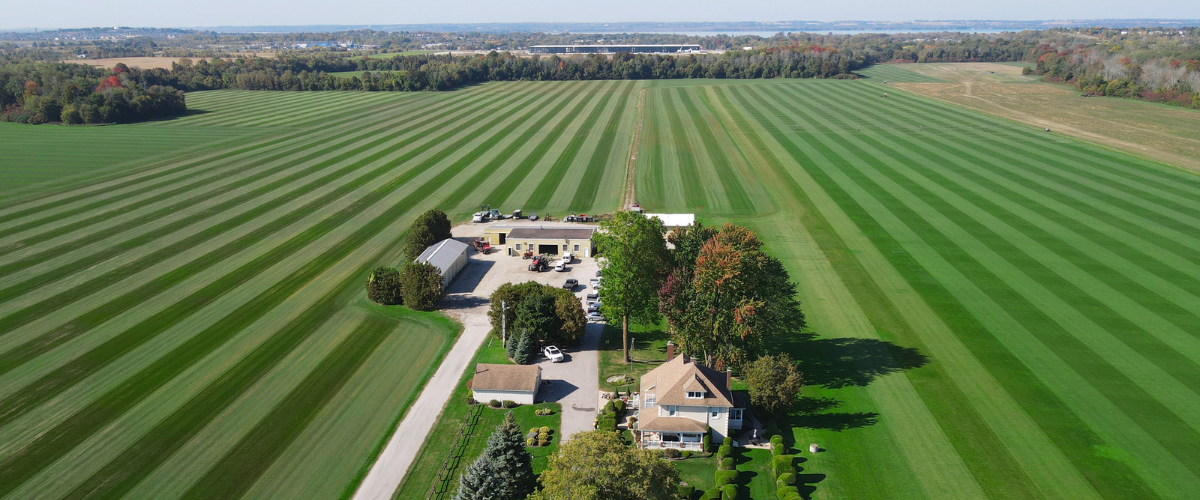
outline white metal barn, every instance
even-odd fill
[[[481,363],[476,365],[473,379],[471,383],[472,396],[476,401],[485,404],[492,400],[504,401],[509,400],[522,404],[534,404],[541,381],[541,367],[534,365],[513,365],[485,364]]]
[[[470,245],[453,239],[445,239],[427,248],[414,262],[421,263],[429,263],[441,271],[444,281],[444,288],[448,286],[455,276],[467,263],[467,251]]]

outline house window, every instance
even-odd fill
[[[568,249],[568,244],[563,244],[562,246],[562,250],[565,251],[569,250]]]
[[[650,408],[656,406],[656,399],[654,393],[646,396],[644,408]]]
[[[714,419],[719,418],[719,409],[717,408],[711,408],[710,411],[710,417]]]
[[[743,409],[731,409],[730,412],[730,417],[729,415],[730,420],[742,420],[742,415]]]
[[[667,407],[668,415],[669,417],[673,417],[676,416],[676,406],[669,406]]]
[[[573,251],[578,252],[580,249],[580,245],[576,244],[573,247]]]
[[[693,399],[703,399],[703,392],[697,391],[687,391],[686,394],[686,398]]]
[[[522,244],[518,243],[514,245],[516,250],[521,250],[521,245]]]

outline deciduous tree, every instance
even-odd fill
[[[608,220],[602,222],[600,230],[593,237],[600,255],[599,261],[603,277],[603,287],[598,291],[602,303],[601,311],[606,318],[621,318],[624,360],[628,361],[628,334],[630,320],[641,323],[655,323],[659,322],[658,296],[657,292],[668,269],[669,259],[664,238],[665,229],[659,219],[646,217],[639,212],[621,211]]]
[[[374,302],[384,305],[394,305],[403,303],[403,299],[401,291],[400,273],[394,268],[381,266],[374,269],[369,276],[367,282],[368,298]]]
[[[657,500],[674,498],[680,479],[675,467],[655,452],[627,446],[619,434],[606,431],[591,431],[577,434],[560,446],[558,453],[550,457],[546,470],[538,477],[543,489],[530,496],[531,500]]]
[[[403,298],[403,302],[411,308],[420,311],[429,311],[435,309],[438,301],[444,296],[443,286],[445,282],[439,269],[427,263],[408,263],[401,269],[400,274],[401,293]]]
[[[755,408],[777,416],[793,408],[802,389],[802,376],[798,371],[795,364],[785,352],[785,354],[761,356],[754,361],[746,364],[742,369],[742,377],[749,387],[751,401]]]

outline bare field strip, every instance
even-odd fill
[[[188,95],[196,113],[175,120],[106,128],[102,139],[51,127],[29,145],[101,150],[98,157],[117,157],[124,137],[196,137],[89,173],[80,154],[42,159],[76,176],[55,184],[30,183],[0,210],[0,498],[327,498],[348,496],[458,331],[445,317],[362,306],[362,279],[372,266],[396,261],[405,226],[424,209],[438,207],[461,221],[481,204],[551,213],[610,211],[620,207],[639,95],[645,90],[635,178],[637,200],[648,210],[695,212],[704,223],[739,222],[755,228],[798,280],[812,332],[773,347],[794,353],[807,377],[805,408],[784,420],[794,443],[819,443],[829,451],[807,457],[801,478],[813,498],[1184,498],[1200,481],[1200,250],[1200,178],[1181,170],[905,92],[883,97],[883,81],[931,77],[884,66],[865,81],[633,81],[489,84],[454,92],[421,94],[214,92]],[[757,476],[746,488],[757,497],[772,498],[774,485]],[[986,78],[1013,78],[1011,68]]]

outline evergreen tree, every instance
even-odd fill
[[[516,346],[513,358],[515,363],[523,365],[530,364],[533,358],[534,346],[533,336],[529,331],[524,331],[521,336]]]
[[[455,500],[522,500],[533,491],[536,479],[532,466],[532,458],[525,446],[524,438],[513,415],[510,411],[505,417],[505,421],[496,428],[489,438],[484,452],[463,473]]]

